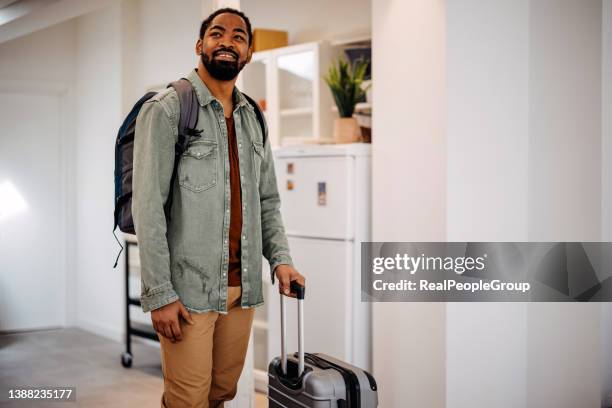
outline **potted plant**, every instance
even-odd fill
[[[330,67],[327,75],[323,78],[330,88],[337,107],[340,117],[335,119],[334,134],[334,140],[338,143],[347,143],[356,142],[361,140],[361,132],[356,119],[353,116],[356,103],[361,99],[368,87],[361,88],[365,76],[369,61],[361,59],[356,60],[352,65],[345,60],[341,58],[336,61],[338,62]]]

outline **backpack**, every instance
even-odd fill
[[[131,208],[132,198],[132,185],[133,151],[137,117],[144,103],[157,94],[157,92],[148,92],[138,100],[124,120],[118,132],[115,145],[115,168],[114,172],[115,194],[115,201],[113,234],[121,248],[115,262],[113,268],[116,267],[123,248],[115,233],[117,226],[123,233],[135,234],[135,231]],[[180,105],[180,117],[178,127],[178,139],[175,145],[175,157],[168,197],[163,209],[168,222],[170,218],[170,212],[172,204],[173,192],[179,162],[182,155],[190,142],[200,137],[202,130],[195,129],[198,120],[199,104],[192,85],[187,79],[183,78],[168,85],[176,90]],[[249,104],[254,107],[257,119],[265,141],[267,136],[267,129],[260,106],[251,98],[243,93]]]

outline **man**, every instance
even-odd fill
[[[290,281],[305,284],[304,277],[294,269],[279,209],[280,204],[270,144],[260,128],[254,109],[235,86],[237,75],[252,57],[252,31],[249,19],[236,9],[224,8],[214,12],[202,23],[195,50],[200,57],[199,66],[186,77],[194,87],[200,108],[197,129],[202,130],[201,136],[191,142],[180,159],[169,222],[165,217],[164,206],[169,193],[177,138],[180,105],[176,91],[170,88],[158,94],[144,105],[137,119],[134,155],[132,212],[140,250],[142,282],[141,306],[145,312],[151,311],[152,322],[160,340],[164,386],[161,407],[218,407],[235,396],[247,349],[254,309],[263,303],[261,268],[261,254],[269,261],[273,280],[275,274],[279,281],[279,291],[290,296]]]

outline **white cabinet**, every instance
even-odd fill
[[[354,162],[338,155],[337,157],[312,157],[308,159],[289,157],[280,157],[275,160],[275,166],[278,170],[277,183],[282,195],[282,208],[283,218],[288,221],[286,228],[286,234],[294,236],[323,237],[329,239],[344,239],[351,240],[354,236],[354,224],[351,218],[352,210],[353,185],[346,180],[353,180]]]
[[[308,279],[304,305],[305,351],[310,352],[321,352],[346,361],[354,361],[351,349],[353,319],[351,319],[352,286],[346,283],[352,279],[353,267],[353,249],[355,244],[351,241],[314,239],[288,236],[288,240],[296,268]],[[269,354],[280,355],[280,296],[277,291],[270,294],[271,304],[269,325],[271,337],[268,344]],[[290,299],[286,301],[287,321],[287,334],[288,352],[297,352],[297,301]]]
[[[270,138],[273,146],[298,144],[323,140],[331,140],[333,133],[333,122],[334,114],[328,108],[334,104],[331,93],[323,78],[331,64],[332,48],[325,42],[312,42],[253,53],[252,61],[242,71],[238,80],[238,88],[260,103],[265,112]]]
[[[366,369],[371,369],[371,347],[370,304],[361,302],[361,242],[370,241],[370,201],[371,195],[370,144],[357,143],[334,145],[292,146],[275,149],[276,170],[283,218],[293,259],[297,269],[306,277],[305,318],[305,349],[309,352],[322,352]],[[277,307],[272,309],[274,315],[270,315],[269,342],[272,350],[277,349],[278,325]],[[289,325],[288,336],[289,340],[295,331]],[[288,317],[295,316],[295,311],[290,309]]]

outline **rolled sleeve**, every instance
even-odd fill
[[[269,261],[270,265],[271,279],[273,285],[275,282],[275,276],[274,272],[277,266],[282,265],[289,265],[293,267],[293,262],[291,256],[288,254],[277,254],[273,259]]]
[[[179,299],[170,282],[168,282],[163,284],[159,287],[151,289],[145,294],[141,295],[141,305],[144,312],[147,312],[156,309],[173,302]]]

